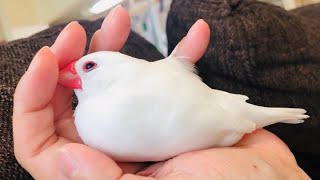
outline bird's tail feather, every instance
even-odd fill
[[[304,121],[304,119],[309,118],[309,116],[305,114],[306,110],[298,108],[273,108],[250,105],[251,112],[255,112],[256,113],[252,113],[252,119],[256,124],[257,128],[261,128],[272,124],[279,123],[297,124],[305,122]]]
[[[231,109],[233,111],[228,113],[235,114],[238,118],[247,120],[252,122],[256,124],[256,128],[261,128],[272,124],[279,123],[298,124],[304,122],[304,119],[309,118],[309,116],[305,114],[306,110],[299,108],[294,108],[272,107],[267,107],[259,106],[245,102],[249,98],[243,95],[233,94],[226,92],[218,90],[214,90],[212,94],[215,102],[219,102],[218,104],[222,107],[227,111]]]

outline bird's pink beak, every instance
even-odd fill
[[[81,79],[80,78],[75,69],[75,65],[76,61],[67,65],[64,69],[60,70],[59,77],[59,78],[58,82],[63,86],[74,89],[81,89],[82,87]]]

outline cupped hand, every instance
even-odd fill
[[[86,34],[82,26],[76,22],[72,22],[61,32],[54,44],[50,47],[44,47],[38,52],[32,61],[27,71],[18,83],[14,97],[13,129],[14,141],[14,149],[16,158],[21,165],[36,179],[46,180],[55,179],[67,179],[65,174],[72,170],[65,167],[69,165],[62,165],[62,159],[68,158],[63,154],[74,153],[87,153],[84,157],[86,161],[95,161],[95,151],[81,144],[82,142],[78,135],[74,124],[73,113],[71,105],[72,99],[72,90],[64,88],[57,83],[59,71],[71,62],[83,57],[86,43]],[[101,28],[93,35],[90,47],[89,52],[99,51],[103,50],[116,51],[120,50],[126,41],[130,31],[130,20],[127,11],[120,6],[118,6],[111,11],[102,24]],[[131,172],[140,167],[140,164],[120,164],[124,171]],[[95,162],[93,168],[105,165],[115,164],[110,158],[104,157],[101,164]],[[91,179],[97,179],[94,177],[108,177],[108,172],[101,173],[95,173]],[[67,147],[71,146],[78,148],[70,153]],[[112,171],[121,174],[121,169],[117,168]]]
[[[16,89],[14,100],[13,129],[15,155],[18,161],[35,179],[44,180],[58,179],[62,180],[67,179],[114,180],[118,179],[125,180],[170,180],[243,179],[310,179],[297,165],[293,156],[285,144],[274,135],[264,130],[259,130],[246,136],[238,143],[234,147],[218,148],[186,153],[172,159],[146,167],[145,163],[117,163],[104,154],[82,144],[74,125],[73,112],[71,107],[72,95],[72,90],[64,88],[58,84],[58,72],[69,63],[78,59],[83,56],[86,42],[86,35],[84,29],[76,22],[72,22],[62,31],[54,44],[50,47],[43,47],[33,59],[27,71],[20,81]],[[105,19],[101,28],[94,35],[91,42],[89,52],[105,50],[118,51],[124,44],[130,32],[130,23],[129,14],[120,6],[116,6]],[[193,26],[187,35],[179,44],[171,55],[182,58],[193,63],[197,62],[205,51],[209,42],[210,33],[208,25],[202,20],[198,20]]]

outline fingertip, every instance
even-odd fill
[[[207,40],[207,37],[210,36],[210,30],[209,26],[205,21],[204,19],[200,19],[196,21],[192,26],[188,32],[187,36],[190,35],[198,34],[199,32],[199,35],[203,35],[198,37],[205,37],[205,40]]]
[[[94,34],[91,40],[89,51],[89,53],[95,52],[98,51],[118,51],[122,48],[126,41],[130,33],[130,25],[131,25],[129,13],[121,6],[117,6],[110,12],[104,20],[102,24],[100,29]]]
[[[48,72],[53,72],[54,74],[58,74],[58,70],[57,61],[55,56],[51,50],[48,46],[44,46],[36,53],[29,66],[25,74],[21,79],[20,81],[22,81],[27,75],[27,77],[31,76],[30,78],[38,74],[38,73],[48,69],[50,71]],[[19,85],[19,83],[17,87],[18,89]],[[37,72],[32,72],[35,71]]]
[[[49,102],[52,96],[53,96],[54,90],[56,86],[58,78],[58,73],[59,73],[57,61],[55,56],[52,52],[47,46],[40,49],[33,59],[27,71],[22,77],[19,82],[16,88],[14,96],[14,105],[16,111],[31,111],[38,108],[42,107]]]
[[[72,21],[74,22],[69,23],[60,33],[55,42],[50,48],[52,51],[56,56],[58,60],[59,66],[60,69],[72,61],[76,60],[82,57],[84,53],[85,48],[87,39],[85,29],[76,21]]]
[[[27,72],[31,71],[38,68],[38,64],[41,63],[42,59],[50,59],[55,58],[51,56],[54,56],[52,52],[48,46],[45,46],[41,48],[35,55],[28,68]]]
[[[101,42],[100,37],[104,36],[102,34],[102,30],[100,29],[98,29],[93,35],[91,40],[88,53],[90,54],[91,53],[96,52],[102,49],[102,48],[99,47],[102,46],[100,42]]]
[[[194,64],[202,57],[206,50],[209,44],[210,38],[210,30],[209,25],[202,19],[200,19],[196,21],[196,22],[190,29],[186,36],[181,41],[176,47],[174,51],[172,52],[172,56],[179,57],[177,58],[181,57],[186,60]]]
[[[122,5],[117,5],[107,16],[104,20],[101,26],[101,28],[102,30],[106,28],[108,28],[110,22],[113,21],[121,21],[121,23],[125,26],[126,26],[130,27],[131,23],[130,18],[130,16],[128,12],[125,8],[122,7]]]
[[[209,44],[210,38],[210,29],[209,24],[204,21],[206,20],[201,19],[197,21],[198,25],[198,32],[195,32],[200,34],[202,35],[198,38],[202,38],[201,42],[202,41],[205,45],[205,47],[206,49]]]
[[[203,29],[203,32],[208,35],[210,35],[210,28],[208,23],[203,19],[199,19],[197,22],[199,25],[198,24],[199,28]]]

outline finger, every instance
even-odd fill
[[[139,162],[137,163],[133,163],[117,162],[118,166],[122,169],[123,173],[126,173],[135,174],[139,172],[144,168],[150,165],[150,163]]]
[[[86,35],[85,31],[81,25],[77,22],[70,22],[59,35],[55,42],[51,47],[52,52],[55,54],[58,60],[59,67],[60,69],[64,67],[71,62],[77,60],[83,56],[85,48],[86,42]]]
[[[95,52],[98,51],[118,51],[122,48],[126,41],[129,35],[130,31],[130,18],[128,12],[120,5],[116,7],[108,14],[108,15],[103,22],[101,27],[93,36],[90,44],[89,53]]]
[[[126,174],[122,176],[119,180],[195,180],[212,179],[219,179],[217,178],[212,177],[208,178],[202,178],[204,177],[194,175],[190,173],[179,172],[175,172],[167,176],[158,178],[156,177],[147,177],[136,175],[130,174]],[[209,171],[208,169],[207,171]]]
[[[153,177],[159,170],[160,169],[168,162],[166,161],[161,161],[163,162],[158,162],[151,165],[145,168],[137,173],[136,174],[140,176],[147,176],[151,177],[149,176]]]
[[[58,121],[64,120],[64,119],[72,117],[73,113],[72,106],[72,94],[73,90],[65,87],[61,85],[58,83],[53,97],[51,103],[54,109],[55,120]],[[62,122],[57,122],[57,124],[61,123]]]
[[[119,180],[158,180],[155,178],[151,177],[147,177],[136,175],[130,174],[126,174],[122,176]],[[186,180],[190,180],[188,179],[183,179]],[[180,179],[176,179],[174,180],[178,180]],[[165,180],[164,177],[163,180]],[[168,180],[170,179],[165,179]]]
[[[69,179],[73,180],[88,179],[98,180],[115,179],[113,180],[119,179],[122,173],[121,169],[117,165],[114,161],[102,153],[86,146],[81,144],[70,143],[62,147],[58,151],[57,165],[62,173]]]
[[[64,118],[61,120],[57,122],[55,122],[56,129],[56,133],[57,135],[65,138],[75,143],[79,143],[83,144],[83,142],[81,138],[78,133],[74,123],[74,119],[72,116],[73,113],[67,113],[66,115],[70,114],[68,118]],[[68,111],[72,111],[72,109],[70,108],[68,108]]]
[[[15,93],[14,99],[15,111],[21,113],[31,112],[40,110],[47,105],[50,101],[55,89],[57,83],[58,75],[58,69],[56,57],[53,54],[48,47],[43,47],[35,56],[30,65],[27,71],[21,79],[18,84]]]
[[[55,42],[51,47],[52,52],[56,55],[60,69],[71,62],[77,60],[83,56],[85,48],[86,42],[86,34],[82,26],[77,22],[70,22],[64,29],[60,34]],[[72,97],[72,90],[58,85],[51,103],[54,109],[55,119],[62,119],[66,117],[71,117],[72,115],[71,105]]]
[[[206,50],[208,46],[210,38],[210,29],[208,25],[204,20],[200,19],[191,27],[187,35],[180,42],[173,51],[170,56],[173,56],[182,58],[192,63],[195,63],[202,57]]]
[[[41,149],[46,147],[48,143],[54,142],[57,138],[54,133],[55,132],[53,120],[53,112],[50,105],[50,101],[54,93],[58,79],[58,66],[56,58],[48,47],[43,47],[37,54],[32,61],[29,68],[18,84],[15,93],[14,97],[13,120],[13,130],[15,151],[17,156],[31,156],[36,153]]]
[[[286,156],[288,157],[295,161],[295,159],[292,153],[286,144],[275,135],[272,133],[264,129],[259,129],[250,134],[246,134],[235,146],[238,147],[242,147],[258,149],[266,149],[272,152],[272,151],[278,153],[276,154]]]

